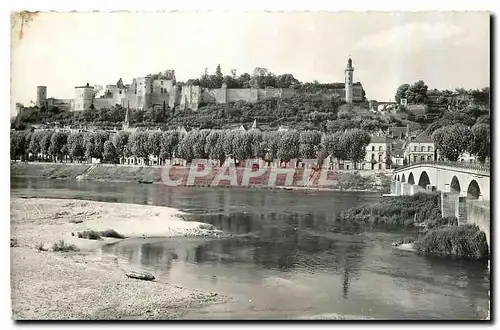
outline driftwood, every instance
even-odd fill
[[[155,277],[151,274],[143,272],[139,272],[131,271],[125,274],[127,277],[132,278],[149,281],[151,281],[155,279]]]

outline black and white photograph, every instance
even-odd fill
[[[13,321],[72,320],[295,321],[491,321],[491,220],[492,102],[492,13],[485,11],[224,11],[220,10],[136,11],[49,11],[18,10],[10,12],[10,315]]]

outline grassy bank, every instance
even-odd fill
[[[11,163],[11,177],[33,177],[49,179],[80,179],[106,181],[162,183],[166,181],[167,172],[160,166],[138,166],[95,164],[37,163],[17,163]],[[361,174],[354,172],[329,171],[327,177],[331,182],[326,185],[319,183],[319,176],[314,177],[310,185],[304,187],[304,170],[299,168],[294,171],[291,187],[299,188],[320,188],[336,190],[359,191],[387,191],[389,177],[381,175]],[[261,188],[270,187],[285,187],[286,175],[280,173],[273,184],[269,184],[271,167],[261,175],[249,179],[248,186]],[[229,187],[231,183],[227,180],[214,181],[219,173],[220,169],[215,168],[203,177],[195,177],[194,186],[206,186]],[[187,185],[190,167],[178,167],[171,168],[167,175],[171,181],[179,181],[181,186]],[[237,186],[242,186],[243,176],[243,168],[236,168]]]

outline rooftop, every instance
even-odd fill
[[[432,137],[426,132],[424,131],[415,138],[412,142],[423,143],[433,143]]]

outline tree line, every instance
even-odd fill
[[[451,161],[457,161],[464,152],[477,156],[479,162],[484,163],[487,157],[490,157],[491,153],[491,139],[490,126],[489,124],[479,122],[470,127],[462,124],[455,124],[441,127],[433,132],[432,137],[437,149],[444,158]]]
[[[121,158],[134,157],[143,158],[148,165],[149,155],[159,158],[161,163],[174,157],[185,159],[188,163],[194,159],[207,159],[216,160],[221,163],[230,158],[234,160],[261,159],[270,162],[276,159],[287,162],[293,159],[317,159],[321,164],[328,154],[340,160],[349,160],[355,163],[362,161],[365,157],[366,147],[370,142],[370,135],[363,130],[353,129],[328,135],[317,131],[299,131],[295,130],[262,132],[257,130],[221,130],[195,129],[188,132],[176,130],[159,131],[161,130],[137,131],[133,133],[122,131],[112,134],[105,131],[81,132],[67,132],[47,130],[41,131],[11,131],[10,151],[12,160],[51,161],[89,162],[93,158],[100,158],[102,162],[118,164]]]

